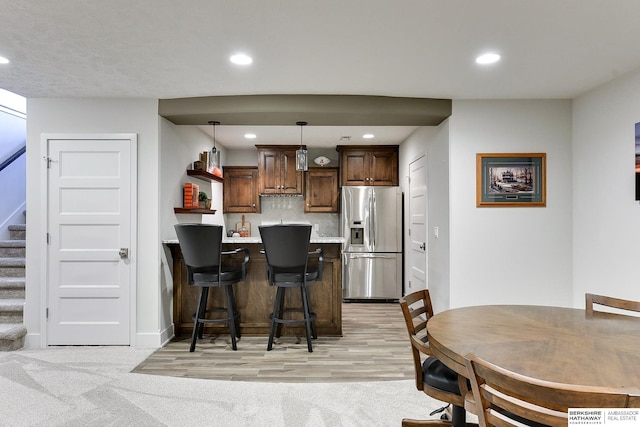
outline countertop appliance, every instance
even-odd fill
[[[343,300],[385,300],[396,301],[401,297],[403,280],[402,257],[402,241],[403,237],[402,222],[402,192],[400,187],[342,186],[342,203],[341,224],[342,236],[345,240],[343,251]]]

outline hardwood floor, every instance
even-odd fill
[[[343,337],[319,337],[314,341],[314,353],[309,353],[303,337],[284,336],[277,340],[272,351],[266,352],[268,336],[243,336],[238,342],[238,351],[232,351],[228,334],[217,337],[206,336],[198,342],[194,353],[188,352],[190,337],[179,337],[155,352],[131,372],[138,373],[182,377],[238,381],[275,382],[342,382],[404,380],[414,378],[413,364],[408,336],[400,308],[397,303],[343,303]]]

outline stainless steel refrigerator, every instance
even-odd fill
[[[342,205],[341,223],[342,235],[346,241],[343,248],[343,300],[396,300],[401,297],[403,277],[402,262],[402,193],[400,187],[342,186]]]

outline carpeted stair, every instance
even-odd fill
[[[25,301],[25,265],[26,225],[9,225],[10,240],[0,240],[0,351],[9,351],[21,348],[24,344],[24,338],[27,332],[23,322],[23,312]]]

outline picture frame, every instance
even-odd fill
[[[476,207],[546,207],[546,153],[476,153]]]

